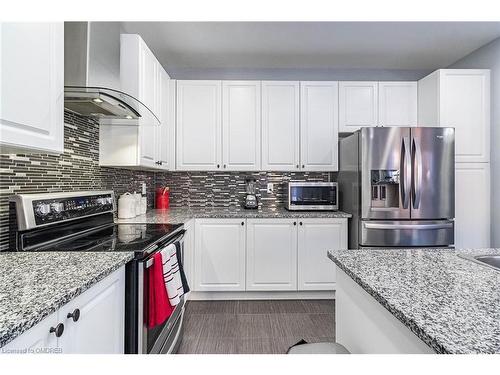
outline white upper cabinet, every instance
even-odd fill
[[[177,80],[177,148],[176,161],[178,170],[217,170],[221,168],[222,143],[221,104],[221,81],[208,80],[204,81],[197,80],[193,81]]]
[[[300,98],[301,119],[300,130],[300,148],[301,170],[324,171],[334,171],[338,170],[338,82],[328,82],[312,81],[310,82],[300,82],[301,91]]]
[[[43,152],[63,153],[64,133],[63,106],[64,96],[64,30],[63,23],[16,23],[2,22],[0,26],[1,59],[0,64],[0,144],[2,153],[13,152]]]
[[[284,290],[297,290],[297,219],[247,219],[247,227],[246,291],[260,291],[271,290],[275,291]]]
[[[171,79],[163,69],[160,72],[160,90],[161,94],[160,111],[160,119],[161,125],[157,130],[157,150],[158,168],[165,170],[172,170],[176,167],[174,166],[175,156],[175,99],[176,81]]]
[[[139,100],[151,110],[158,119],[160,118],[160,93],[159,70],[163,69],[155,57],[142,38],[136,34],[121,34],[120,39],[120,80],[123,91]]]
[[[383,126],[397,126],[410,127],[417,126],[417,82],[379,82],[378,91],[378,101],[379,111],[378,109],[379,118],[378,125]]]
[[[222,86],[222,120],[223,148],[222,152],[223,158],[223,169],[243,171],[253,171],[260,170],[261,162],[260,148],[261,140],[261,85],[260,81],[223,81]]]
[[[419,90],[418,119],[419,126],[432,126],[455,127],[455,153],[457,162],[490,162],[490,70],[464,69],[441,69],[418,81]]]
[[[362,127],[378,126],[378,82],[364,81],[345,81],[339,83],[339,132],[353,132]]]
[[[299,81],[262,81],[262,169],[274,171],[288,171],[299,170],[299,120]]]
[[[195,224],[194,277],[194,285],[193,290],[198,291],[245,291],[245,219],[196,219]]]

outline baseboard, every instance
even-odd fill
[[[266,300],[289,299],[335,299],[335,291],[304,291],[300,292],[286,291],[278,292],[280,291],[271,291],[273,292],[265,291],[259,292],[253,291],[231,292],[201,292],[191,291],[186,299],[191,300]]]

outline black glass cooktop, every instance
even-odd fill
[[[182,224],[110,224],[90,232],[64,240],[60,240],[52,244],[30,249],[33,251],[86,251],[99,252],[103,251],[108,252],[133,251],[142,254],[147,248],[161,240],[165,240],[179,228],[182,227]]]

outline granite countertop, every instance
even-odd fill
[[[72,252],[0,252],[0,347],[2,347],[55,311],[134,258],[132,252],[108,253]]]
[[[335,263],[341,269],[424,342],[438,353],[500,353],[500,272],[458,256],[459,253],[469,255],[500,254],[500,249],[479,249],[463,250],[441,249],[417,249],[405,250],[382,249],[378,250],[343,250],[331,251],[327,254]]]
[[[350,218],[352,215],[341,211],[307,211],[303,212],[297,211],[289,211],[282,207],[277,208],[251,209],[246,209],[236,206],[226,207],[217,208],[213,207],[205,208],[171,208],[164,210],[153,209],[148,211],[145,215],[140,215],[131,219],[117,219],[116,223],[159,223],[163,224],[170,223],[184,223],[194,218]]]

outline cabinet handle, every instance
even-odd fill
[[[54,333],[56,337],[61,337],[64,331],[64,324],[60,323],[55,327],[51,327],[49,331],[49,333]]]
[[[80,316],[80,311],[77,307],[72,313],[68,313],[67,316],[68,320],[70,318],[72,318],[73,321],[76,322],[79,320]]]
[[[241,222],[241,225],[244,226],[244,222]]]
[[[297,224],[297,222],[293,222],[293,225],[296,226]]]
[[[159,165],[162,165],[164,163],[161,161],[159,161]]]

